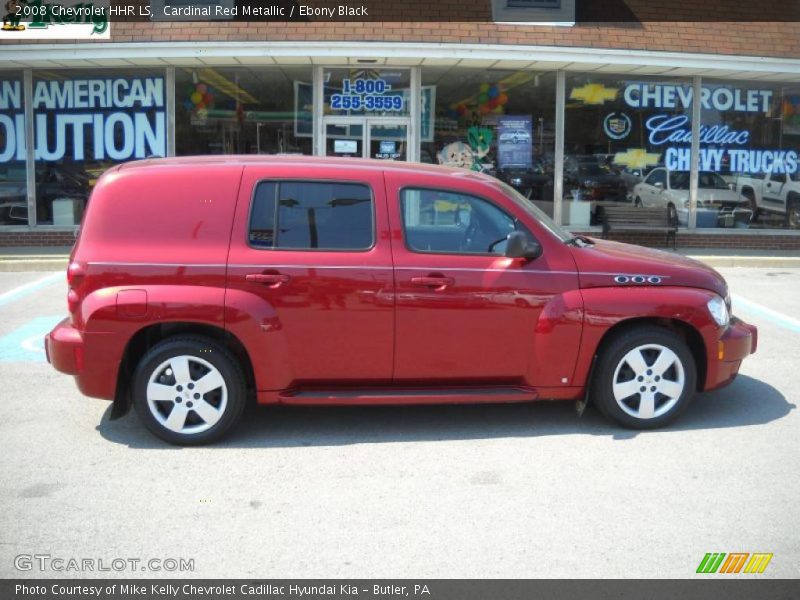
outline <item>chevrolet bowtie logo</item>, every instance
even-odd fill
[[[624,152],[619,152],[614,155],[613,163],[623,165],[632,168],[637,168],[641,169],[650,166],[654,166],[659,163],[660,153],[650,153],[643,149],[629,149]]]
[[[619,90],[612,88],[607,88],[602,84],[594,83],[590,83],[581,87],[573,88],[570,94],[570,99],[575,100],[579,100],[590,105],[598,105],[603,104],[607,101],[613,101],[616,97]]]

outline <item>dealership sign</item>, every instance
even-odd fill
[[[120,161],[166,154],[166,124],[164,79],[160,77],[109,78],[42,81],[34,82],[33,103],[35,130],[35,160],[109,160]],[[26,152],[22,86],[20,81],[0,81],[0,162],[25,160]]]
[[[773,149],[750,149],[741,147],[749,145],[751,137],[749,130],[731,128],[725,124],[700,124],[699,142],[705,146],[700,149],[699,161],[701,170],[720,171],[725,164],[731,172],[750,172],[795,173],[798,169],[798,152],[793,150]],[[664,146],[664,163],[669,170],[690,170],[691,149],[673,144],[691,144],[692,126],[690,118],[686,114],[661,113],[649,117],[645,122],[649,145],[658,148]],[[715,87],[703,87],[701,91],[701,105],[703,109],[721,112],[769,113],[772,102],[772,89],[748,89],[719,86]],[[625,103],[632,108],[646,108],[687,110],[692,106],[693,88],[689,86],[645,83],[630,83],[624,89],[623,96]]]

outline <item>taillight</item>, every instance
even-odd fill
[[[68,267],[67,272],[68,293],[67,296],[68,309],[70,313],[74,314],[79,307],[81,298],[77,290],[80,286],[86,274],[85,266],[81,263],[77,262],[71,262]]]

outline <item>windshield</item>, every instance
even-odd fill
[[[600,176],[609,174],[610,170],[607,168],[598,164],[590,163],[583,163],[585,164],[580,164],[579,169],[580,173],[584,175]]]
[[[705,189],[729,189],[727,184],[723,178],[714,172],[706,171],[699,172],[698,187]],[[671,171],[669,177],[670,189],[677,190],[689,190],[690,175],[688,171]]]
[[[562,241],[567,241],[573,238],[571,234],[560,227],[544,212],[510,186],[499,180],[495,182],[501,187],[504,194],[514,201],[517,206],[529,214],[543,226]]]

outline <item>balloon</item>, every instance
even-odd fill
[[[191,101],[195,104],[199,104],[201,102],[202,98],[202,94],[200,94],[200,93],[196,91],[192,93],[190,97]]]
[[[497,97],[500,93],[499,89],[495,86],[492,86],[488,91],[488,97],[492,99]]]
[[[487,83],[482,83],[479,88],[480,90],[480,92],[484,93],[488,91],[490,87],[491,86]]]
[[[498,97],[498,101],[501,106],[506,104],[508,101],[508,95],[505,93],[501,93]]]
[[[501,105],[500,105],[496,107],[492,112],[496,114],[502,114],[505,112],[505,108]]]
[[[493,109],[499,106],[499,102],[497,98],[491,98],[488,103],[489,107]]]
[[[490,108],[487,104],[482,104],[479,109],[481,115],[485,115],[489,113],[491,109]]]
[[[203,95],[203,99],[204,103],[208,104],[212,104],[213,99],[212,95],[209,93],[204,93]]]
[[[481,93],[478,97],[478,103],[481,105],[485,104],[488,100],[488,94],[486,93]]]
[[[206,84],[201,83],[197,85],[196,90],[202,94],[204,94],[207,92],[207,88]]]
[[[191,100],[186,100],[183,105],[184,107],[187,111],[191,111],[194,106]]]

